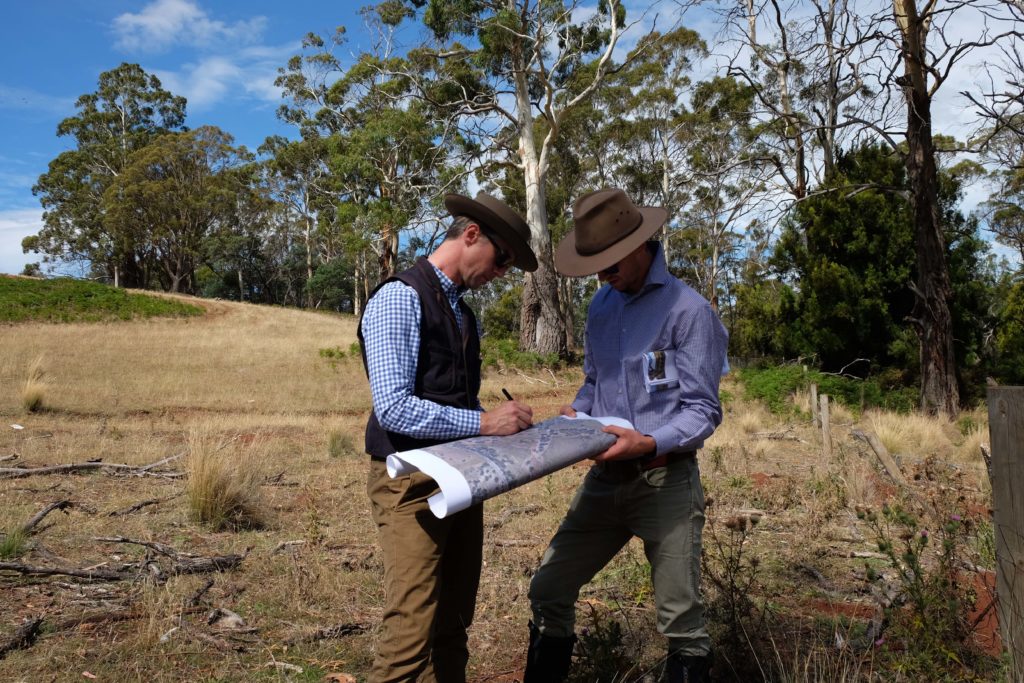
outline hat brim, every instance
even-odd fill
[[[529,243],[518,230],[509,224],[507,220],[485,205],[463,195],[451,194],[445,196],[444,201],[445,206],[453,216],[463,215],[478,220],[488,229],[493,231],[504,240],[511,250],[514,258],[513,265],[523,271],[532,272],[537,270],[538,263]],[[523,221],[522,226],[529,235],[529,226]]]
[[[613,265],[634,251],[647,241],[664,225],[668,216],[667,210],[659,207],[636,207],[642,216],[641,224],[631,233],[602,251],[591,255],[580,254],[576,248],[576,234],[574,230],[561,240],[556,249],[554,257],[555,268],[562,275],[569,277],[578,277],[592,275]]]

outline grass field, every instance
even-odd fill
[[[343,353],[356,339],[352,317],[182,298],[205,315],[117,322],[0,324],[0,469],[103,461],[137,468],[0,479],[0,562],[104,572],[139,567],[135,580],[90,580],[69,576],[27,575],[0,565],[0,649],[27,619],[44,619],[36,642],[0,654],[0,681],[200,681],[323,680],[327,674],[348,674],[363,681],[372,653],[382,603],[381,572],[365,491],[366,458],[360,446],[371,399],[359,359]],[[899,459],[918,496],[938,502],[950,496],[974,525],[962,548],[976,565],[985,565],[988,483],[977,448],[985,429],[983,412],[972,413],[966,429],[939,420],[879,412],[833,411],[834,456],[823,458],[818,434],[795,396],[792,410],[781,415],[736,397],[726,403],[726,421],[699,456],[710,505],[706,535],[709,613],[721,654],[716,675],[722,680],[751,680],[752,670],[771,680],[916,680],[896,667],[908,643],[858,645],[880,615],[878,590],[897,583],[862,512],[887,502],[917,500],[886,477],[867,445],[850,437],[851,428],[874,430]],[[528,582],[586,467],[577,465],[488,502],[483,577],[471,639],[470,678],[476,681],[515,681],[525,657]],[[641,680],[662,655],[641,546],[632,543],[586,590],[579,605],[579,627],[587,629],[578,669],[596,672],[601,655],[617,680]],[[200,450],[234,464],[253,480],[260,525],[215,531],[190,511],[186,469]],[[480,396],[485,406],[500,401],[502,387],[533,406],[536,419],[550,417],[573,396],[581,373],[489,371]],[[197,557],[239,555],[244,558],[226,572],[175,575],[168,548]],[[20,393],[35,365],[43,395],[39,409],[27,411]],[[17,531],[45,506],[68,501],[27,534]],[[998,664],[980,657],[950,677],[997,670]],[[744,660],[736,626],[758,645]],[[726,379],[728,396],[744,395],[733,379]],[[181,456],[149,471],[139,468],[172,456]]]

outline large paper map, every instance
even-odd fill
[[[511,436],[479,436],[420,449],[394,453],[386,458],[389,476],[396,477],[419,471],[434,479],[441,490],[428,499],[429,507],[437,517],[442,518],[604,451],[616,440],[616,436],[602,431],[605,425],[611,424],[632,429],[628,421],[617,418],[592,418],[580,412],[576,418],[554,417]]]

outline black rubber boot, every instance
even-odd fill
[[[664,683],[711,683],[710,675],[712,660],[711,655],[702,656],[687,656],[676,653],[669,656],[665,670]]]
[[[567,678],[571,663],[571,657],[576,639],[575,636],[562,637],[543,636],[531,621],[529,625],[530,634],[526,668],[524,674],[523,683],[562,683]]]

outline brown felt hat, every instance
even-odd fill
[[[447,194],[444,199],[445,206],[453,216],[466,216],[480,223],[482,227],[497,234],[509,245],[514,258],[513,265],[524,271],[532,272],[537,269],[538,263],[530,245],[530,229],[524,219],[515,211],[502,201],[481,191],[474,199],[458,194]]]
[[[611,188],[589,193],[577,199],[573,206],[574,229],[559,243],[554,258],[556,270],[563,275],[572,277],[592,275],[613,265],[635,250],[657,232],[667,219],[667,210],[657,207],[637,207],[621,189]]]

